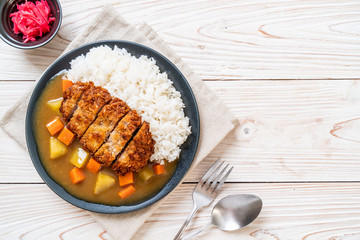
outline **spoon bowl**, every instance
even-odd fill
[[[198,234],[204,230],[211,225],[215,226],[222,230],[228,231],[232,231],[240,229],[246,226],[255,220],[260,213],[262,208],[262,200],[258,196],[249,194],[238,194],[234,195],[230,195],[220,200],[214,207],[212,211],[211,218],[211,222],[207,225],[196,231],[180,239],[183,240],[188,239]]]
[[[246,226],[255,220],[259,214],[262,208],[262,201],[259,197],[255,195],[245,194],[237,194],[228,196],[220,200],[214,207],[212,211],[212,224],[223,230],[227,231],[231,231],[239,229]]]

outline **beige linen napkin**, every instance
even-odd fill
[[[136,28],[127,23],[112,6],[106,5],[93,21],[89,23],[69,45],[63,53],[68,51],[84,44],[100,40],[126,40],[136,42],[152,48],[163,54],[177,66],[187,79],[195,95],[199,109],[200,115],[200,138],[199,147],[192,168],[193,168],[213,150],[237,124],[237,120],[223,103],[202,81],[166,44],[148,25],[143,24]],[[147,208],[134,212],[123,214],[109,215],[94,213],[90,213],[106,231],[111,235],[114,240],[121,239],[130,239],[146,220],[158,207],[164,199],[159,202]],[[24,125],[25,114],[31,90],[11,108],[5,115],[0,123],[1,127],[23,147],[26,147]]]

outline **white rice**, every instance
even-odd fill
[[[82,55],[71,61],[71,67],[66,74],[68,79],[74,82],[79,81],[93,81],[96,86],[101,86],[105,88],[111,93],[113,97],[118,97],[124,101],[133,109],[137,110],[144,120],[150,123],[150,130],[156,143],[155,146],[155,151],[150,160],[154,162],[163,163],[163,160],[173,161],[179,157],[180,151],[180,146],[184,143],[191,131],[189,124],[189,119],[185,116],[183,111],[184,105],[182,101],[180,93],[174,88],[166,73],[161,73],[154,59],[143,56],[139,58],[134,57],[124,49],[116,48],[112,49],[106,45],[90,49],[86,56]]]

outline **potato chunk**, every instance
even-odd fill
[[[72,155],[70,161],[73,165],[79,168],[83,168],[86,164],[90,156],[88,152],[87,152],[83,149],[82,148],[78,148]]]
[[[55,138],[54,137],[50,137],[50,158],[53,159],[57,158],[66,154],[67,152],[67,146]]]
[[[60,112],[59,109],[61,105],[63,99],[61,96],[61,98],[50,100],[47,102],[47,104],[56,114],[60,116]]]
[[[141,169],[138,173],[138,176],[145,182],[152,178],[154,176],[154,172],[152,170],[149,166],[145,166],[145,167]]]
[[[102,172],[99,172],[96,182],[94,192],[96,194],[98,194],[104,191],[109,188],[115,184],[115,178],[112,176]]]

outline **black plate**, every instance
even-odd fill
[[[200,132],[200,124],[198,108],[194,95],[187,81],[180,71],[166,58],[162,55],[154,50],[142,45],[136,43],[124,41],[101,41],[82,46],[69,52],[54,62],[44,73],[37,84],[32,94],[28,107],[26,117],[26,138],[28,150],[33,163],[39,174],[48,186],[58,195],[65,200],[74,205],[90,211],[102,213],[122,213],[134,211],[148,206],[160,200],[173,190],[181,181],[189,169],[192,163],[196,153],[198,145]],[[112,48],[115,46],[127,49],[128,52],[137,57],[144,55],[154,58],[161,71],[167,73],[169,79],[173,81],[174,87],[181,93],[182,99],[185,105],[184,112],[189,119],[192,132],[186,141],[181,147],[181,151],[178,165],[173,176],[160,192],[148,199],[140,203],[134,205],[118,206],[112,206],[101,204],[88,202],[75,197],[70,194],[60,185],[50,177],[44,168],[39,157],[32,127],[33,113],[34,107],[39,96],[49,80],[55,75],[61,71],[70,68],[70,61],[82,54],[86,54],[91,48],[96,47],[101,45],[106,45]]]

